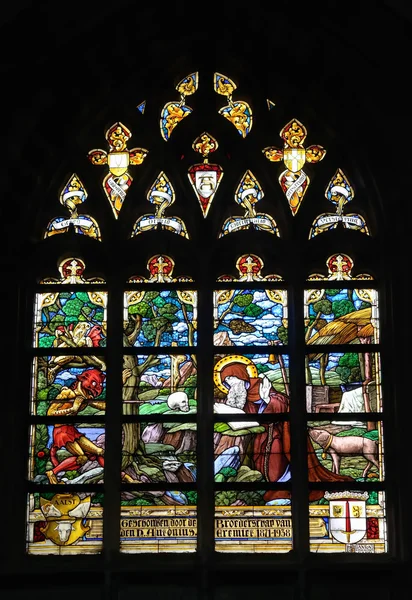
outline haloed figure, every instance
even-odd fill
[[[228,390],[226,402],[229,406],[242,409],[247,414],[289,413],[289,397],[275,390],[270,381],[264,374],[259,377],[251,377],[245,364],[235,361],[222,367],[220,374],[220,379],[222,383]],[[260,471],[268,482],[285,482],[291,479],[290,462],[290,425],[288,421],[277,421],[275,416],[274,421],[269,423],[262,423],[265,431],[255,436],[253,444],[253,452],[252,456],[256,469]],[[349,477],[333,473],[322,466],[315,454],[309,435],[307,437],[309,481],[323,481],[327,482],[342,481],[354,481]],[[267,503],[290,498],[290,491],[269,490],[264,494],[264,499]],[[322,497],[323,491],[311,490],[309,500],[314,501]]]
[[[246,414],[277,413],[284,413],[289,411],[289,397],[275,391],[267,377],[263,376],[254,378],[250,377],[245,364],[233,362],[223,367],[220,374],[222,383],[228,390],[226,403],[230,406],[244,410]],[[253,446],[253,457],[255,468],[263,474],[267,481],[288,481],[290,477],[290,442],[289,423],[281,421],[264,425],[266,431],[255,436]],[[269,491],[265,496],[265,500],[269,499],[268,495],[272,494],[271,498],[280,497],[278,492]],[[277,492],[278,496],[272,496]],[[282,492],[281,497],[285,497]]]

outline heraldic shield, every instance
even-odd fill
[[[90,507],[91,500],[89,496],[81,500],[77,494],[55,494],[51,500],[47,500],[41,497],[40,502],[40,508],[46,520],[46,525],[40,530],[44,535],[56,545],[63,546],[74,544],[88,532],[90,531],[91,527],[85,519]]]
[[[204,162],[191,166],[188,171],[189,180],[196,194],[204,217],[206,218],[212,202],[221,180],[223,176],[223,170],[221,166],[217,164],[210,164],[208,158],[210,153],[216,151],[218,147],[218,143],[216,139],[205,131],[193,141],[192,148],[203,156]]]
[[[358,542],[364,538],[366,534],[367,523],[366,516],[366,500],[368,497],[368,492],[360,493],[350,493],[346,492],[338,493],[328,494],[330,502],[330,512],[329,527],[331,536],[338,542],[346,544],[353,544]]]

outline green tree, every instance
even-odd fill
[[[351,301],[344,299],[339,300],[332,302],[332,309],[336,319],[337,318],[353,312],[356,310],[354,305]]]

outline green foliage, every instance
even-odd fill
[[[358,355],[354,353],[346,353],[340,357],[337,368],[336,367],[336,372],[341,378],[344,383],[358,382],[362,379],[361,373],[359,359]]]
[[[184,392],[188,395],[189,399],[194,397],[194,393],[196,388],[197,382],[197,376],[195,375],[190,375],[186,380],[184,383]]]
[[[242,501],[248,506],[260,505],[264,504],[263,497],[265,491],[243,490],[232,490],[226,491],[218,491],[215,496],[215,506],[227,506],[231,505],[238,500]]]
[[[351,371],[348,367],[344,366],[337,366],[336,368],[336,372],[340,377],[343,383],[347,383],[349,380],[349,376],[350,378]]]
[[[371,303],[363,301],[362,301],[359,308],[360,310],[362,309],[371,308]]]
[[[85,304],[89,303],[90,301],[90,299],[87,293],[88,292],[81,291],[80,292],[76,292],[76,294],[75,294],[78,299]]]
[[[353,382],[360,382],[362,378],[362,376],[361,371],[359,367],[355,367],[351,369],[351,374],[350,374],[348,382],[350,383]]]
[[[255,491],[251,490],[249,491],[244,491],[238,492],[238,499],[244,501],[247,506],[261,505],[264,504],[263,497],[265,491]]]
[[[231,490],[224,490],[216,493],[215,498],[215,506],[228,506],[232,504],[236,501],[236,492]]]
[[[161,311],[163,310],[159,310],[159,320],[160,318],[165,319],[170,323],[175,323],[179,321],[179,320],[174,314],[169,312],[163,312]],[[161,312],[163,313],[161,314],[160,314]],[[161,327],[163,326],[162,324]]]
[[[172,328],[170,325],[169,319],[164,317],[156,317],[151,320],[151,324],[154,328],[156,330],[164,329],[164,331],[171,332],[172,332]],[[177,321],[178,320],[174,317],[171,318],[175,321]]]
[[[55,338],[51,336],[43,336],[39,341],[39,347],[48,348],[52,347]]]
[[[65,316],[61,314],[57,314],[53,316],[48,325],[48,327],[52,333],[55,333],[57,327],[58,327],[65,324]]]
[[[56,384],[52,384],[49,389],[47,396],[47,398],[49,401],[55,399],[61,390],[61,388],[60,386]]]
[[[244,314],[245,316],[256,317],[256,318],[260,316],[264,311],[261,307],[256,304],[249,304],[251,305],[246,306],[244,310]]]
[[[95,313],[94,316],[94,320],[95,320],[100,323],[102,322],[104,317],[104,313],[103,310],[99,308]]]
[[[333,289],[327,289],[326,292],[328,296],[335,296],[341,293],[341,289],[337,289],[331,288]]]
[[[367,438],[373,440],[377,442],[379,439],[379,435],[378,430],[374,430],[368,431],[360,427],[354,427],[350,429],[339,433],[337,435],[342,437],[349,436],[358,436]]]
[[[334,301],[332,304],[333,312],[334,313],[336,318],[340,317],[355,311],[355,307],[353,303],[353,302],[350,301],[345,299],[341,299],[341,300]]]
[[[357,354],[355,353],[344,353],[339,359],[338,364],[341,366],[346,366],[350,368],[357,367],[359,367],[359,358]]]
[[[37,424],[35,428],[34,451],[36,453],[48,446],[49,438],[48,432],[46,424]]]
[[[91,314],[94,312],[92,308],[88,305],[84,305],[79,316],[79,321],[87,321]]]
[[[245,307],[251,304],[253,299],[253,295],[251,294],[239,294],[233,297],[233,303],[241,307]]]
[[[97,505],[104,506],[104,497],[103,493],[99,492],[92,495],[91,502],[93,505]]]
[[[156,336],[156,330],[153,325],[152,322],[145,322],[142,327],[142,331],[144,335],[148,341],[154,341]]]
[[[279,326],[277,334],[279,339],[282,343],[283,344],[287,344],[288,342],[288,330],[282,325],[280,326]]]
[[[69,471],[66,471],[65,476],[68,480],[71,480],[77,477],[78,474],[77,470],[73,470]]]
[[[168,315],[174,315],[179,309],[179,307],[174,304],[168,302],[159,308],[158,315],[160,316],[164,316],[168,319]]]
[[[48,397],[49,388],[45,388],[38,391],[37,398],[39,401],[44,400],[46,400]]]
[[[323,315],[328,315],[332,313],[332,302],[326,299],[321,299],[313,304],[313,308],[316,313],[325,314]]]
[[[35,457],[34,464],[34,475],[38,475],[44,473],[46,469],[47,459],[45,458],[41,458]]]
[[[359,436],[363,437],[366,431],[362,428],[354,427],[348,430],[342,431],[336,434],[336,435],[340,437],[353,436]]]
[[[160,308],[166,304],[166,301],[162,296],[158,295],[158,296],[154,298],[152,302],[155,307]]]
[[[197,505],[197,493],[198,492],[189,490],[189,491],[186,492],[186,496],[188,500],[188,504],[191,505]]]
[[[41,498],[43,498],[45,500],[52,500],[56,492],[42,492],[41,494]],[[40,494],[35,494],[37,501],[40,497]],[[37,508],[39,506],[38,504]]]
[[[75,298],[68,300],[62,309],[63,313],[68,317],[78,317],[81,310],[83,306],[83,302],[78,298]],[[65,322],[66,322],[67,325],[67,319]]]
[[[153,300],[159,296],[159,292],[157,291],[147,291],[144,296],[144,301],[148,303],[152,302]]]
[[[237,472],[234,468],[230,467],[224,467],[220,470],[219,474],[220,473],[226,478],[231,477],[235,477],[237,473]]]
[[[142,331],[147,340],[151,342],[155,340],[157,331],[163,330],[163,333],[173,333],[173,329],[171,324],[179,320],[172,314],[168,314],[166,319],[166,316],[160,317],[155,317],[151,319],[147,322],[142,325]]]
[[[351,467],[347,468],[342,468],[340,472],[340,474],[345,475],[350,477],[354,480],[363,482],[364,480],[363,478],[359,476],[363,469]],[[330,470],[331,470],[332,466],[330,463],[330,465],[326,467]]]
[[[48,402],[42,401],[43,402],[38,402],[36,408],[36,415],[39,416],[46,416],[47,414],[48,406],[49,406]]]
[[[48,385],[46,377],[43,371],[38,371],[37,380],[37,389],[40,390],[46,388],[47,388]]]
[[[128,310],[130,314],[137,314],[143,317],[144,318],[150,318],[154,316],[153,309],[147,302],[143,301],[136,304],[131,305]]]
[[[376,491],[371,491],[370,490],[368,499],[366,500],[366,504],[378,504],[378,492]]]

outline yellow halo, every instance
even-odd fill
[[[215,385],[219,388],[218,389],[227,394],[229,389],[222,383],[220,374],[223,367],[234,362],[238,362],[246,365],[247,371],[250,377],[257,377],[258,373],[257,368],[253,361],[247,357],[242,355],[227,355],[221,359],[215,364],[214,368],[214,372],[213,376]]]

